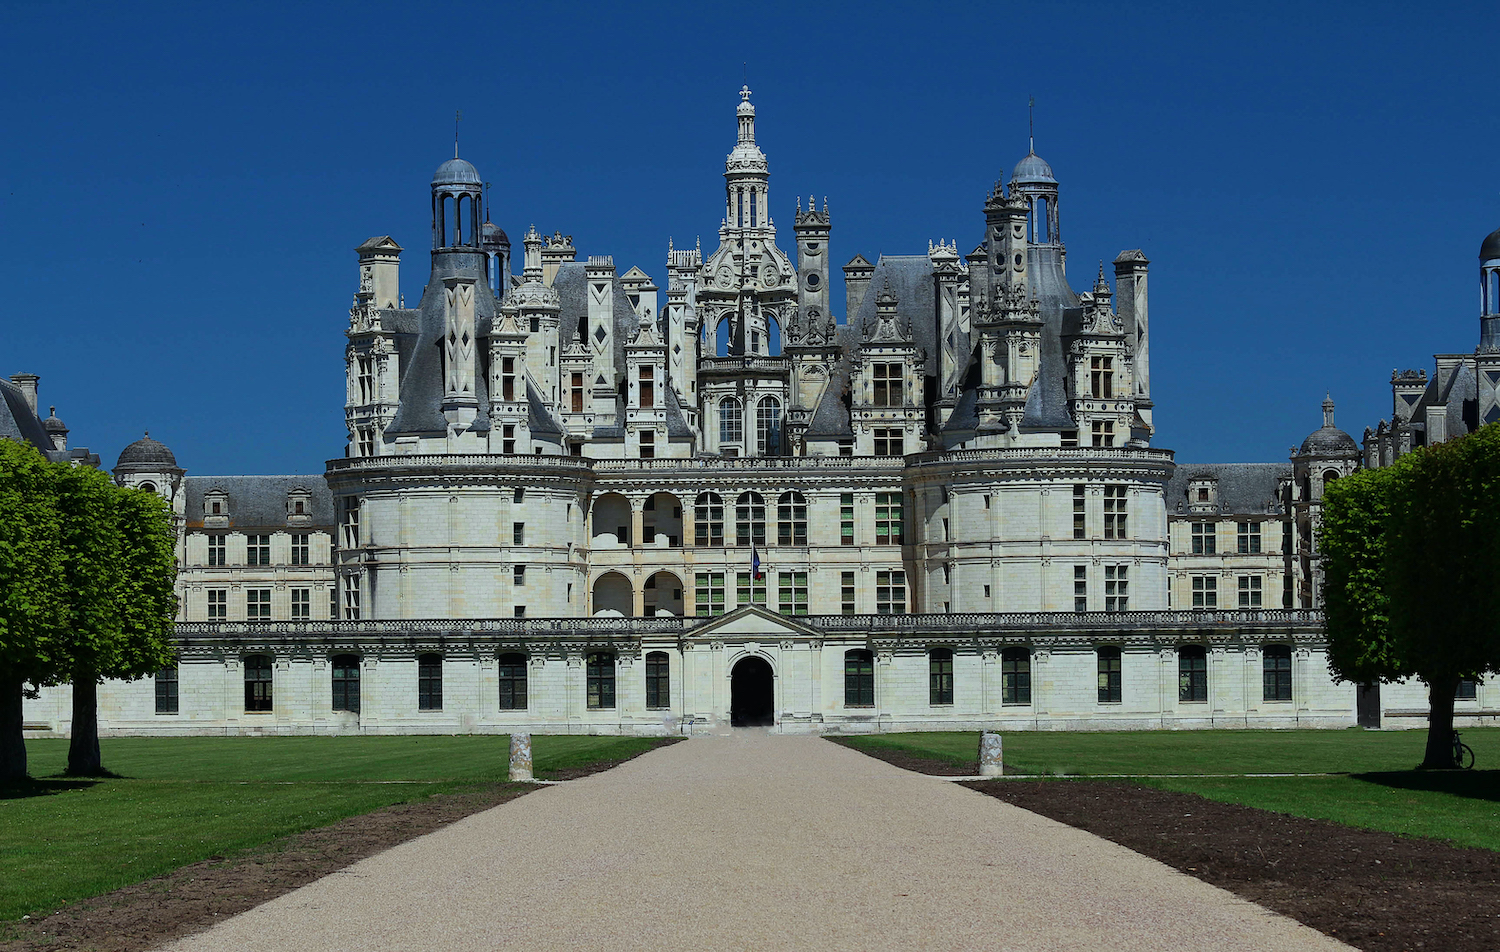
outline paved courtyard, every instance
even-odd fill
[[[501,948],[701,950],[1049,950],[1188,950],[1289,952],[1346,949],[1341,943],[1107,841],[949,783],[906,772],[817,738],[742,730],[700,737],[646,755],[605,773],[541,790],[375,856],[168,947],[183,952],[270,950],[277,952],[461,952]]]

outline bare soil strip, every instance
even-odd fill
[[[1438,950],[1445,952],[1492,952],[1500,948],[1500,853],[1301,818],[1128,783],[1091,780],[1049,781],[960,781],[965,786],[1112,841],[1284,915],[1367,952]],[[972,776],[978,769],[893,751],[855,749],[908,770],[939,776]]]
[[[385,808],[271,842],[233,857],[217,857],[78,903],[42,918],[0,924],[0,952],[61,952],[66,949],[96,952],[144,952],[179,937],[189,935],[382,851],[538,789],[530,784],[490,783]],[[551,779],[570,780],[607,770],[632,757],[553,772]]]

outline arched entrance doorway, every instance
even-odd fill
[[[731,726],[739,727],[758,726],[772,726],[774,722],[774,675],[770,664],[765,659],[755,656],[749,656],[737,662],[731,670]]]

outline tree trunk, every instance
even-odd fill
[[[1419,769],[1449,769],[1454,767],[1452,735],[1453,729],[1454,701],[1460,677],[1454,676],[1436,677],[1429,681],[1429,728],[1424,759]]]
[[[9,672],[0,672],[0,783],[22,781],[27,775],[27,759],[23,731],[23,681]]]
[[[98,776],[103,774],[97,722],[98,690],[97,677],[91,672],[76,673],[73,682],[72,723],[67,772],[71,776]]]

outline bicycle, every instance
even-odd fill
[[[1471,748],[1467,745],[1462,743],[1460,733],[1455,730],[1452,737],[1454,766],[1459,769],[1472,769],[1475,762],[1475,756]]]

